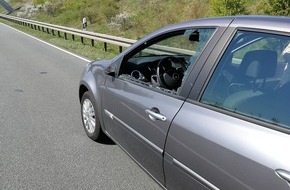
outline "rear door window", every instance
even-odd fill
[[[222,57],[209,82],[201,98],[201,102],[252,118],[287,128],[290,128],[290,116],[289,118],[290,108],[289,102],[290,94],[290,37],[281,35],[263,33],[259,32],[238,31]]]

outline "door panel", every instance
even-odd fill
[[[289,163],[290,155],[288,148],[290,145],[290,140],[289,135],[229,116],[186,102],[176,117],[171,127],[165,149],[167,157],[165,167],[165,171],[166,179],[170,179],[175,178],[175,182],[182,187],[183,184],[187,184],[186,189],[191,189],[196,185],[192,178],[202,183],[210,189],[262,189],[266,190],[279,189],[289,189],[289,185],[276,174],[276,169],[281,168],[289,171],[290,167]],[[174,187],[178,189],[177,187],[168,180],[167,187]],[[192,174],[196,174],[205,180],[200,180],[197,176]],[[185,166],[189,170],[185,170],[181,166]],[[177,162],[183,165],[175,164]]]
[[[166,179],[172,179],[176,176],[181,176],[176,179],[177,184],[173,184],[170,180],[166,180],[166,187],[178,187],[187,184],[185,189],[195,187],[197,180],[209,189],[258,189],[269,190],[274,189],[285,190],[290,189],[289,182],[290,161],[289,114],[289,87],[288,68],[289,62],[286,50],[290,43],[290,37],[258,31],[250,31],[242,30],[233,30],[232,39],[222,40],[230,43],[220,45],[210,56],[197,80],[189,97],[175,118],[170,129],[165,151],[165,171]],[[208,75],[213,71],[212,76]],[[220,52],[221,48],[225,52]],[[216,68],[212,68],[216,63]]]
[[[154,177],[164,185],[163,161],[165,143],[169,128],[173,119],[183,104],[185,99],[188,95],[192,83],[185,83],[189,74],[192,70],[196,71],[195,64],[198,59],[205,57],[210,52],[213,47],[206,49],[205,46],[216,42],[224,29],[220,29],[217,33],[215,27],[207,27],[203,28],[186,28],[170,30],[154,37],[130,52],[126,53],[122,59],[121,64],[118,64],[118,72],[114,78],[108,77],[106,81],[102,102],[103,116],[104,126],[107,132],[116,141]],[[218,38],[211,38],[215,34]]]
[[[112,138],[116,140],[120,145],[124,149],[145,168],[159,181],[163,184],[162,154],[163,152],[166,135],[170,124],[172,120],[184,101],[159,92],[136,85],[123,80],[115,79],[112,78],[107,80],[106,87],[103,96],[103,107],[104,113],[103,117],[106,130]],[[149,115],[145,110],[147,109],[152,110],[152,108],[159,110],[160,114],[166,117],[166,121],[158,120],[154,120],[150,119]]]

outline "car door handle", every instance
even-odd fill
[[[277,169],[276,172],[278,176],[285,180],[289,183],[290,183],[290,172],[282,169]]]
[[[163,115],[158,112],[160,111],[156,108],[151,108],[153,109],[146,109],[145,111],[149,116],[150,119],[154,121],[159,120],[163,121],[165,122],[167,118]]]

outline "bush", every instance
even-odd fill
[[[35,5],[37,5],[42,4],[42,6],[45,2],[45,0],[35,0],[33,1]]]

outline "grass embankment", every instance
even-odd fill
[[[80,37],[79,39],[76,35],[75,40],[76,41],[72,41],[71,37],[68,35],[68,40],[64,40],[64,36],[61,32],[62,37],[54,36],[50,33],[50,34],[41,31],[35,30],[29,27],[20,25],[3,19],[0,19],[0,23],[1,22],[19,30],[36,37],[45,41],[52,44],[67,50],[71,52],[84,57],[92,60],[109,59],[114,57],[114,56],[118,54],[118,47],[113,45],[108,44],[108,48],[106,52],[104,50],[103,43],[101,42],[95,42],[95,44],[93,48],[91,45],[91,43],[89,39],[85,39],[83,45],[81,42]]]
[[[151,0],[104,0],[88,0],[84,1],[64,0],[9,0],[12,7],[21,7],[25,8],[13,13],[14,17],[19,13],[26,18],[48,23],[80,29],[82,28],[82,18],[86,16],[88,23],[88,31],[107,34],[133,39],[139,39],[151,32],[166,25],[189,19],[204,17],[208,14],[208,4],[209,0],[197,0],[193,1],[183,0],[161,1]],[[91,59],[102,59],[111,58],[118,54],[118,47],[108,44],[108,52],[103,51],[103,43],[99,42],[95,42],[95,47],[91,47],[89,39],[83,45],[78,38],[77,41],[67,40],[23,26],[12,23],[4,22],[20,30],[75,53]],[[29,12],[33,9],[38,9],[35,11]],[[43,8],[36,8],[41,5]]]

